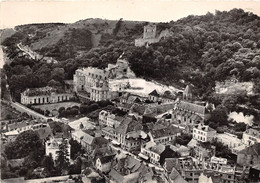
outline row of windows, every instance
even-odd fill
[[[198,132],[196,133],[203,135],[207,136],[206,135],[206,132],[202,132],[198,130],[197,132],[196,129],[194,129],[194,133]]]
[[[162,139],[153,140],[156,142],[160,142],[158,143],[163,142],[167,142],[175,139],[174,138],[173,136],[169,136],[171,137],[167,137]]]
[[[91,77],[96,78],[102,79],[102,76],[100,75],[95,74],[91,73],[89,73],[89,76],[93,76]],[[104,77],[105,81],[107,78],[108,77]]]
[[[257,141],[256,138],[249,136],[249,139],[253,141]]]
[[[198,140],[205,141],[206,141],[206,138],[201,136],[199,136],[196,138],[196,135],[194,133],[194,138],[198,139]]]

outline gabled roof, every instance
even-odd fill
[[[179,167],[179,160],[176,158],[166,158],[164,164],[165,168],[167,172],[171,172],[173,169],[174,168]]]
[[[114,169],[112,168],[109,174],[110,177],[118,182],[123,182],[124,178],[124,176],[122,175]]]
[[[260,156],[260,143],[257,143],[244,149],[238,152],[238,154],[243,154],[255,156]]]
[[[164,129],[152,130],[150,131],[152,136],[156,139],[162,137],[174,135],[181,132],[181,129],[178,128],[173,126],[169,126],[171,127],[162,128]]]
[[[145,113],[146,107],[146,106],[138,104],[133,104],[131,108],[132,111],[137,113],[141,115],[143,115]]]
[[[198,124],[200,125],[195,125],[194,128],[201,130],[205,132],[209,132],[212,131],[210,132],[216,131],[216,130],[212,128],[207,125]]]
[[[90,145],[93,143],[94,139],[94,137],[86,133],[81,130],[79,130],[72,133],[72,134],[86,143]]]
[[[147,95],[149,95],[159,97],[160,96],[156,90],[153,90],[152,92]]]
[[[140,130],[142,129],[142,125],[141,122],[138,121],[132,117],[129,116],[125,118],[119,126],[120,127],[118,127],[114,130],[118,133],[123,134],[127,134],[128,132]]]
[[[169,177],[173,182],[180,183],[187,183],[187,182],[179,173],[175,168],[173,168],[169,176]]]
[[[244,133],[245,133],[252,136],[256,137],[260,139],[260,130],[258,129],[251,128],[247,129]]]
[[[165,149],[165,145],[161,144],[157,144],[153,146],[150,148],[151,151],[156,153],[160,155]]]
[[[99,158],[102,164],[104,164],[112,161],[115,156],[114,154],[112,155],[110,155]]]
[[[13,124],[8,124],[9,131],[19,128],[26,127],[24,126],[30,125],[26,123],[28,122],[22,121],[22,122],[12,123]]]
[[[46,139],[48,137],[53,135],[52,132],[51,128],[48,126],[46,127],[35,130],[37,133],[40,139]]]
[[[188,102],[183,101],[179,101],[181,102],[179,103],[178,108],[183,108],[181,109],[187,110],[192,112],[197,113],[201,115],[204,115],[205,113],[205,106],[203,106],[196,104]]]

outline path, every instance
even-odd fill
[[[36,59],[40,59],[40,55],[33,51],[28,47],[23,46],[22,43],[18,43],[17,46],[19,49],[27,54],[33,59],[35,60]]]

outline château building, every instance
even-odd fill
[[[58,90],[48,86],[47,87],[37,88],[33,88],[27,89],[23,92],[21,94],[21,103],[25,105],[30,104],[38,104],[55,103],[70,100],[73,96],[74,95],[70,93],[66,93],[62,91],[58,91]]]
[[[94,101],[111,100],[112,100],[119,96],[117,91],[113,91],[109,89],[109,79],[118,78],[118,79],[126,77],[128,78],[135,77],[135,74],[130,70],[128,60],[122,59],[122,54],[118,59],[116,64],[108,64],[108,67],[104,69],[101,69],[93,67],[81,68],[76,70],[74,76],[73,75],[74,90],[78,95],[78,96],[83,98],[85,99],[89,99]]]

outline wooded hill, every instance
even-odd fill
[[[252,81],[256,83],[254,88],[256,95],[249,99],[249,106],[259,109],[260,75],[260,17],[254,14],[245,11],[241,9],[234,9],[230,11],[216,11],[215,14],[209,13],[202,16],[195,16],[191,15],[176,21],[172,21],[167,23],[156,23],[157,27],[157,34],[166,29],[170,31],[173,35],[147,47],[134,47],[134,39],[142,37],[143,31],[143,26],[148,24],[148,22],[127,21],[121,19],[116,21],[97,19],[92,19],[82,20],[72,24],[36,24],[16,26],[16,33],[10,37],[5,39],[2,44],[7,47],[4,51],[14,60],[11,64],[4,67],[7,75],[11,91],[19,98],[18,94],[26,88],[46,86],[62,86],[65,79],[72,79],[75,70],[80,67],[93,66],[102,68],[106,67],[108,63],[115,63],[117,58],[124,52],[124,56],[128,59],[131,69],[135,72],[137,76],[155,80],[161,83],[183,87],[187,84],[191,83],[195,86],[193,92],[202,99],[215,101],[215,96],[213,96],[215,81],[223,81],[234,75],[241,81]],[[54,64],[48,64],[42,61],[32,60],[19,56],[19,51],[15,45],[20,42],[29,46],[33,50],[45,56],[53,57],[60,62]],[[184,84],[179,80],[185,80]]]

